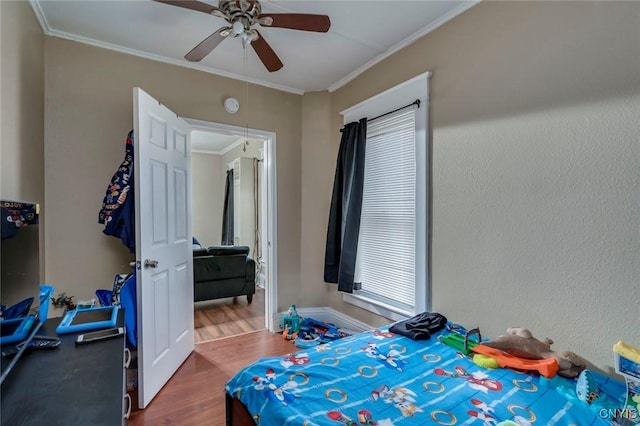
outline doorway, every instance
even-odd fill
[[[275,157],[276,133],[193,119],[186,119],[192,130],[192,191],[193,234],[203,248],[221,244],[223,207],[225,196],[225,176],[228,169],[241,166],[246,173],[236,170],[236,177],[243,178],[242,186],[247,208],[233,213],[239,225],[233,239],[233,245],[247,245],[250,249],[250,255],[256,265],[256,293],[250,305],[245,296],[195,303],[195,339],[197,343],[266,328],[273,331],[273,313],[277,311],[276,252],[276,166]],[[208,164],[202,178],[206,182],[199,182],[196,173],[201,164]],[[234,182],[236,192],[240,188],[239,179]],[[247,195],[246,187],[251,187],[253,192]],[[208,203],[197,198],[206,196]],[[198,325],[207,326],[199,331]],[[236,207],[241,205],[235,200]]]

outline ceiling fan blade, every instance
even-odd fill
[[[218,8],[202,2],[194,0],[154,0],[154,1],[170,5],[176,6],[209,14],[213,14],[217,12],[224,14],[225,13]]]
[[[331,24],[328,15],[285,13],[274,13],[272,14],[262,14],[258,16],[260,24],[266,27],[275,27],[307,31],[320,32],[327,32]],[[268,23],[270,17],[271,23]]]
[[[201,42],[188,53],[185,55],[185,59],[194,62],[199,62],[206,56],[216,47],[229,35],[230,27],[222,27]]]
[[[259,32],[257,32],[258,38],[252,41],[251,45],[258,56],[265,66],[269,72],[273,72],[278,70],[282,68],[283,64],[277,55]]]

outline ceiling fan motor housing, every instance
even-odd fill
[[[250,32],[250,27],[258,22],[258,17],[261,13],[261,6],[259,2],[246,0],[220,0],[218,8],[226,13],[228,17],[227,21],[232,24],[235,33],[238,34],[235,23],[238,22],[242,24],[244,28],[244,32]]]

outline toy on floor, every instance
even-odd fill
[[[320,336],[316,334],[311,333],[305,330],[301,330],[295,339],[295,345],[300,348],[307,348],[315,346],[320,344]]]
[[[295,305],[291,305],[287,312],[283,318],[282,323],[283,332],[282,335],[283,339],[288,340],[294,340],[297,336],[300,329],[300,318],[298,315],[297,310]]]
[[[546,338],[542,341],[536,339],[528,329],[517,327],[507,329],[507,334],[498,337],[497,339],[484,343],[485,346],[500,350],[521,359],[536,360],[546,360],[551,359],[556,361],[558,367],[557,374],[569,378],[576,378],[586,367],[586,361],[575,353],[567,351],[555,351],[551,349],[552,339]],[[539,363],[540,367],[551,363]]]
[[[296,346],[302,348],[306,348],[323,343],[327,343],[347,336],[348,334],[340,330],[332,323],[318,321],[312,318],[304,318],[300,325],[299,331],[295,341]]]
[[[290,326],[285,326],[284,331],[283,329],[282,336],[283,340],[294,340],[296,339],[298,334],[297,332],[293,332],[289,327]]]

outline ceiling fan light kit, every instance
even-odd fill
[[[257,0],[220,0],[217,7],[196,0],[154,0],[157,2],[180,7],[204,13],[225,19],[228,25],[220,28],[201,42],[185,55],[185,59],[194,62],[199,62],[210,53],[226,38],[231,36],[241,38],[243,45],[250,44],[268,71],[273,72],[282,68],[283,64],[275,52],[260,33],[253,26],[258,25],[267,28],[280,28],[316,32],[327,32],[330,27],[330,18],[325,15],[290,13],[272,13],[262,14],[261,3]]]

